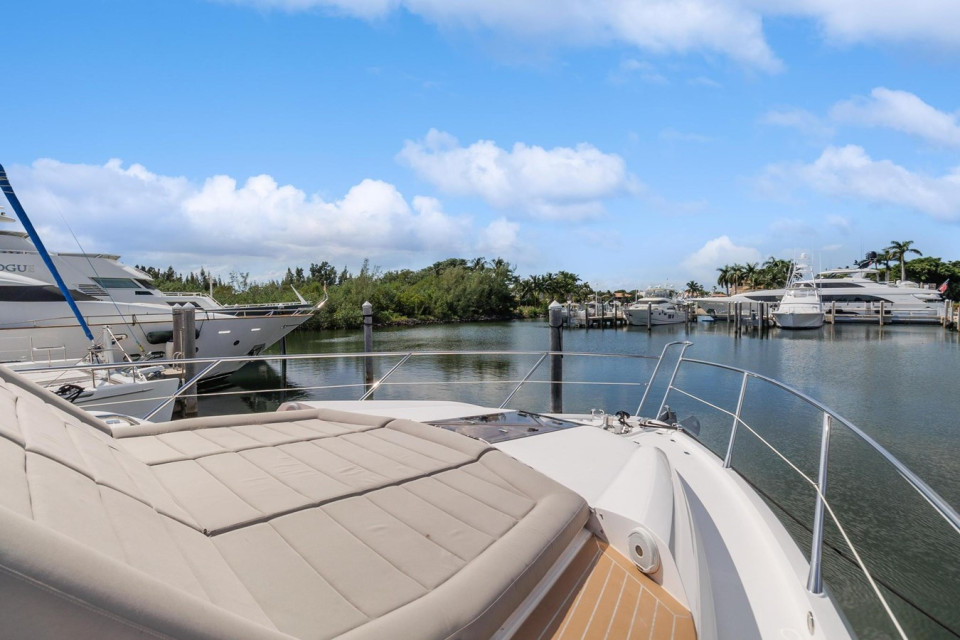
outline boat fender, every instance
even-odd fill
[[[644,526],[638,526],[629,533],[628,540],[628,546],[630,558],[641,571],[646,574],[654,574],[659,570],[661,565],[659,552],[657,544],[652,534]]]

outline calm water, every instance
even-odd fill
[[[564,351],[658,355],[665,344],[676,339],[693,341],[685,356],[736,366],[775,378],[819,400],[853,422],[910,467],[952,505],[960,505],[960,398],[955,390],[960,353],[957,333],[927,326],[836,325],[813,331],[747,331],[738,339],[724,322],[663,327],[564,331]],[[879,579],[913,638],[954,637],[960,628],[960,546],[954,533],[908,490],[903,480],[870,449],[841,429],[833,430],[827,496],[874,575]],[[410,359],[389,380],[398,384],[377,390],[376,398],[425,398],[452,395],[470,402],[497,406],[534,365],[538,356],[520,358],[450,356]],[[364,392],[363,364],[360,360],[289,362],[286,380],[299,391],[254,398],[247,390],[279,387],[280,365],[249,365],[237,375],[229,396],[201,400],[201,413],[272,409],[283,399],[356,399]],[[374,351],[547,350],[550,332],[543,321],[447,325],[375,330]],[[564,379],[618,382],[620,386],[564,385],[564,411],[587,412],[592,408],[635,412],[654,361],[564,357]],[[809,546],[814,492],[755,439],[738,434],[733,465],[762,490],[802,548]],[[816,477],[820,415],[781,392],[750,386],[747,396],[761,401],[744,413],[745,420],[799,464],[801,470]],[[825,575],[862,637],[893,637],[833,524],[827,524],[827,540],[837,551],[825,551]],[[364,350],[360,331],[300,332],[287,337],[287,353],[354,353]],[[701,370],[680,375],[678,383],[724,409],[734,410],[741,376]],[[730,419],[680,396],[669,401],[680,418],[695,414],[701,423],[700,440],[722,455],[730,434]],[[548,363],[544,362],[508,406],[543,411],[549,409]],[[374,375],[383,376],[399,359],[377,361]],[[934,618],[919,614],[910,602],[926,602]],[[343,385],[333,390],[311,390],[311,386]],[[491,379],[514,382],[478,385]],[[778,407],[782,412],[774,417],[768,407]]]

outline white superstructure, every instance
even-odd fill
[[[52,253],[51,257],[94,335],[100,335],[104,328],[111,328],[121,349],[130,356],[140,358],[166,355],[173,328],[172,309],[174,305],[190,304],[196,307],[196,357],[219,357],[255,355],[276,342],[311,316],[317,307],[307,303],[239,306],[221,306],[208,296],[192,294],[166,294],[155,287],[148,274],[120,263],[114,254]],[[1,231],[0,236],[0,361],[39,361],[53,359],[79,359],[85,356],[91,346],[37,251],[24,233]],[[222,365],[214,375],[225,375],[242,366],[242,361]]]
[[[819,290],[815,282],[810,278],[808,266],[805,261],[807,255],[803,253],[799,261],[795,262],[791,270],[788,286],[777,308],[773,313],[774,320],[779,327],[786,329],[809,329],[822,327],[824,320],[824,312]]]

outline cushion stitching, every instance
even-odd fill
[[[496,538],[478,529],[441,509],[437,506],[409,491],[402,485],[395,487],[422,501],[438,511],[462,524],[490,540],[483,549],[489,547]],[[417,530],[410,524],[397,515],[376,503],[371,498],[367,498],[379,508],[421,535],[425,537],[424,534]],[[469,562],[477,556],[469,557],[464,557],[452,549],[450,549],[433,538],[428,538],[433,542],[459,558],[465,562]]]
[[[508,529],[501,533],[489,533],[480,529],[477,530],[495,539],[499,536],[501,536],[520,520],[511,515],[474,498],[468,494],[448,485],[445,483],[440,483],[444,486],[455,492],[467,497],[475,500],[486,507],[505,517],[512,523]],[[411,490],[406,489],[412,494],[441,509],[441,506]],[[464,523],[470,526],[474,526],[468,523]],[[404,484],[412,484],[412,482]]]
[[[301,492],[295,487],[284,479],[284,477],[273,473],[268,469],[260,465],[258,461],[246,457],[238,453],[241,457],[278,481],[304,496],[309,500],[314,500],[318,499],[311,496],[307,496]],[[287,456],[302,465],[306,468],[348,489],[353,488],[334,477],[288,453],[282,452]]]
[[[392,562],[366,543],[347,528],[330,514],[325,511],[323,513],[338,527],[364,547],[368,549],[372,554],[380,558],[386,563],[392,567],[399,573],[410,579],[423,589],[425,593],[429,593],[431,589],[421,583],[415,577],[411,576],[399,568]],[[307,557],[300,553],[286,537],[270,522],[270,526],[285,542],[289,546],[329,585],[345,600],[353,606],[369,620],[376,618],[367,614],[362,610],[343,593],[320,573],[319,568],[314,566]]]
[[[489,503],[477,496],[475,496],[446,482],[437,476],[437,480],[453,490],[470,497],[477,501],[506,515],[516,520],[522,519],[524,517],[536,506],[536,501],[533,500],[533,504],[529,506],[519,518]],[[501,490],[505,490],[503,488],[476,477],[477,476],[471,476],[475,479]],[[526,498],[526,496],[517,496],[522,497]],[[528,498],[529,501],[533,499]]]
[[[428,470],[418,469],[382,454],[367,451],[371,453],[382,458],[387,461],[409,470],[415,473],[421,473],[428,472]],[[369,468],[358,462],[338,452],[333,451],[318,444],[317,446],[350,462],[369,470]],[[398,478],[394,477],[382,476],[393,482],[403,481],[404,477]],[[348,444],[357,449],[364,451],[364,449],[355,443],[347,441]]]
[[[291,544],[269,521],[267,524],[270,528],[296,556],[300,558],[306,566],[310,568],[317,576],[349,605],[364,617],[368,622],[372,617],[367,615],[323,576],[312,563]]]
[[[297,494],[299,496],[308,501],[313,500],[313,498],[304,494],[282,482],[279,478],[277,478],[251,461],[236,452],[226,452],[220,455],[234,455],[261,472],[269,478],[275,481],[282,486]],[[229,486],[224,480],[202,465],[199,465],[223,484]],[[263,513],[263,511],[251,504],[254,509]]]
[[[429,593],[432,589],[413,576],[404,571],[398,567],[390,560],[361,538],[345,524],[339,520],[332,514],[325,510],[322,511],[327,515],[365,547],[369,548],[373,553],[381,557],[392,566],[402,573],[409,577],[422,587]],[[374,507],[389,516],[421,538],[428,541],[438,548],[445,552],[451,553],[438,544],[410,527],[368,499],[367,499]],[[465,562],[457,571],[461,570],[467,564]],[[462,559],[450,553],[460,560]]]
[[[370,437],[375,438],[383,442],[404,450],[438,462],[442,464],[451,464],[452,461],[439,458],[422,452],[415,449],[393,441],[381,436],[380,434],[368,434]],[[477,458],[443,445],[436,445],[448,450],[455,452],[469,459],[476,460]],[[392,430],[388,430],[392,433],[397,434],[410,435],[400,431]],[[409,436],[415,438],[417,436]],[[416,439],[423,440],[421,438]]]

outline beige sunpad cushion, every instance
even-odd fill
[[[335,638],[436,638],[489,636],[524,598],[587,519],[582,499],[518,462],[473,440],[418,423],[312,410],[255,416],[193,420],[150,426],[146,432],[111,428],[55,402],[11,374],[0,372],[0,618],[10,637]]]

